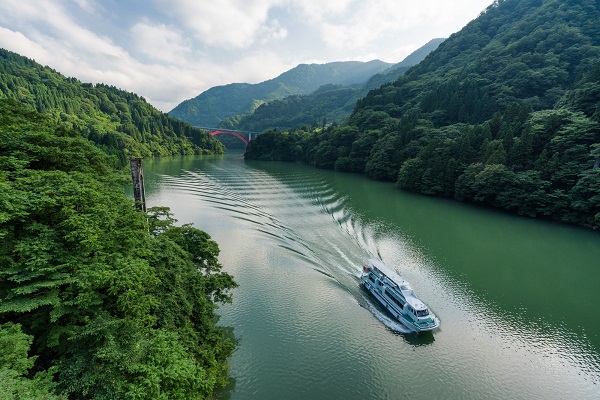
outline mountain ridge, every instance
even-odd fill
[[[325,84],[340,84],[349,85],[362,83],[372,76],[389,68],[392,64],[377,60],[367,62],[351,61],[340,61],[323,64],[300,64],[274,78],[256,84],[240,83],[234,83],[213,87],[203,92],[191,99],[185,100],[167,114],[185,121],[195,126],[216,127],[223,120],[232,116],[251,112],[259,105],[268,101],[284,98],[290,95],[298,95],[309,94]]]
[[[433,39],[412,53],[399,63],[392,65],[387,69],[370,77],[366,82],[360,85],[344,86],[331,84],[322,86],[312,93],[305,95],[293,95],[261,104],[251,113],[233,116],[222,121],[219,126],[223,128],[262,131],[270,129],[277,129],[284,130],[303,125],[325,125],[329,123],[338,123],[350,115],[357,101],[364,96],[371,90],[397,79],[412,66],[419,63],[446,39]],[[227,141],[227,147],[236,146],[235,142]]]
[[[318,167],[365,174],[373,179],[396,182],[400,189],[499,208],[521,215],[555,220],[598,229],[600,225],[600,28],[600,1],[590,0],[498,0],[458,32],[452,35],[420,63],[413,67],[397,80],[373,90],[359,101],[346,123],[338,127],[297,129],[289,132],[265,132],[250,143],[246,153],[247,159],[302,161]]]

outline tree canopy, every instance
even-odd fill
[[[600,119],[598,109],[600,95],[600,4],[593,0],[575,1],[501,0],[495,2],[476,19],[441,44],[435,51],[397,80],[372,91],[358,102],[350,117],[344,124],[323,129],[305,128],[292,132],[258,136],[249,146],[245,156],[250,159],[289,159],[311,163],[317,167],[364,173],[374,179],[393,181],[402,189],[493,206],[528,216],[537,216],[596,228],[600,226]]]
[[[208,234],[189,225],[177,226],[166,208],[151,209],[148,214],[135,210],[132,201],[124,196],[122,185],[129,180],[114,167],[116,156],[106,154],[70,126],[26,108],[14,100],[0,100],[0,282],[0,388],[5,398],[87,398],[102,399],[125,398],[182,399],[205,398],[226,382],[227,360],[235,346],[235,340],[224,327],[218,326],[217,303],[230,301],[230,290],[236,286],[232,277],[222,271],[217,258],[220,249]]]
[[[310,94],[322,86],[329,84],[350,86],[364,82],[374,75],[387,69],[391,65],[377,59],[367,62],[351,61],[333,62],[322,64],[301,64],[275,78],[257,84],[239,83],[233,83],[208,89],[194,98],[185,100],[168,113],[195,126],[211,128],[217,127],[232,128],[230,124],[242,115],[252,113],[257,107],[266,102],[277,100],[290,96]],[[227,125],[220,125],[221,121],[232,118]]]
[[[125,165],[130,157],[147,157],[180,154],[223,153],[224,149],[221,143],[203,131],[158,111],[138,95],[103,84],[82,83],[73,78],[67,78],[48,67],[42,66],[34,61],[0,48],[0,99],[6,98],[16,100],[30,109],[48,115],[51,119],[77,131],[84,137],[95,143],[106,152],[117,155],[121,165]]]

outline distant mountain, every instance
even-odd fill
[[[201,130],[161,112],[148,103],[141,96],[106,85],[83,83],[74,78],[67,78],[51,68],[41,65],[30,59],[4,49],[0,49],[0,99],[6,98],[15,100],[31,109],[61,121],[66,128],[73,128],[95,143],[109,154],[116,154],[123,164],[131,157],[148,157],[174,154],[221,153],[224,149],[220,142]]]
[[[462,201],[488,205],[526,216],[546,218],[600,229],[600,24],[600,0],[495,0],[479,17],[451,36],[421,62],[392,83],[379,87],[357,102],[356,108],[343,126],[263,133],[249,144],[246,154],[248,159],[303,161],[322,168],[364,173],[373,179],[395,181],[400,188],[429,195],[449,197]]]
[[[391,66],[385,70],[370,77],[366,82],[359,86],[324,85],[314,92],[307,95],[292,95],[279,100],[274,100],[261,105],[250,114],[233,116],[221,122],[220,126],[224,128],[257,131],[263,131],[274,128],[283,130],[304,125],[325,125],[339,122],[350,115],[355,106],[356,102],[367,94],[369,90],[375,89],[386,83],[395,81],[412,66],[422,61],[429,53],[437,48],[445,39],[433,39],[398,63]],[[227,143],[228,148],[231,143]]]
[[[305,95],[313,92],[323,85],[329,84],[350,86],[362,84],[372,76],[386,70],[392,65],[379,60],[374,60],[367,62],[350,61],[344,62],[335,62],[323,64],[301,64],[277,77],[258,84],[236,83],[211,88],[192,99],[186,100],[170,111],[169,115],[200,127],[216,127],[224,119],[240,114],[246,114],[251,112],[262,103],[283,98],[292,95]]]
[[[305,125],[314,126],[340,122],[351,113],[357,101],[369,91],[363,87],[359,88],[353,87],[344,87],[337,85],[326,85],[311,94],[302,96],[298,95],[289,96],[283,99],[271,101],[260,106],[250,114],[236,116],[222,121],[220,127],[230,129],[236,129],[260,132],[270,129],[284,130]],[[226,143],[226,147],[230,147],[230,143]]]

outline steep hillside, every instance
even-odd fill
[[[478,18],[440,45],[437,51],[393,84],[374,91],[357,106],[357,114],[363,109],[379,109],[393,104],[396,109],[387,114],[396,116],[410,109],[418,109],[439,126],[460,122],[481,122],[490,118],[494,113],[506,109],[511,103],[529,104],[534,109],[552,108],[557,101],[581,74],[593,67],[599,58],[600,26],[593,22],[598,16],[598,2],[591,0],[576,1],[504,0],[493,4]]]
[[[424,60],[427,55],[438,48],[440,44],[446,40],[445,38],[436,38],[431,40],[424,45],[408,55],[405,59],[391,67],[390,69],[393,69],[401,67],[410,67],[418,64]]]
[[[324,125],[334,122],[340,122],[351,113],[357,100],[367,91],[362,88],[346,87],[331,85],[326,85],[311,94],[302,96],[298,95],[289,96],[283,99],[271,101],[260,106],[252,113],[247,115],[239,115],[222,121],[219,126],[230,129],[237,129],[260,132],[270,129],[278,129],[283,130],[306,125]]]
[[[291,95],[300,95],[309,94],[325,84],[344,85],[361,84],[375,74],[383,71],[388,68],[391,64],[376,60],[368,62],[335,62],[324,64],[302,64],[270,80],[257,84],[236,83],[212,88],[192,99],[186,100],[169,112],[170,115],[199,127],[217,127],[222,120],[240,114],[246,114],[252,112],[258,105],[272,100],[281,99]]]
[[[395,181],[403,189],[498,207],[524,215],[537,216],[593,227],[600,227],[600,122],[598,111],[600,99],[600,2],[593,0],[505,0],[496,2],[463,29],[445,41],[423,61],[394,82],[372,91],[358,103],[346,126],[315,132],[259,136],[247,152],[247,158],[303,160],[319,167],[364,173],[375,179]],[[272,152],[268,143],[286,143],[277,154]]]
[[[123,163],[131,156],[157,156],[173,154],[218,153],[224,150],[219,142],[202,131],[157,110],[138,95],[109,86],[100,84],[94,85],[80,82],[74,78],[68,78],[51,69],[10,51],[0,49],[0,99],[5,98],[16,100],[33,110],[51,116],[57,121],[61,121],[64,126],[74,128],[109,153],[118,155]]]
[[[434,39],[412,53],[401,62],[369,78],[366,83],[359,86],[324,85],[314,92],[307,95],[292,95],[280,100],[274,100],[261,105],[253,112],[245,115],[237,115],[221,122],[220,126],[224,128],[257,131],[264,131],[270,129],[278,129],[283,130],[306,125],[325,125],[329,123],[338,123],[350,115],[357,101],[366,95],[370,90],[397,79],[413,65],[423,60],[431,51],[435,50],[444,39]]]
[[[236,345],[229,331],[218,324],[217,303],[231,301],[230,289],[237,286],[230,275],[221,271],[218,246],[207,234],[189,225],[177,226],[165,208],[150,209],[148,213],[138,211],[124,194],[122,174],[113,166],[113,158],[105,154],[82,135],[49,115],[42,115],[14,100],[0,99],[0,386],[2,399],[105,399],[212,398],[211,393],[226,384],[227,362]]]
[[[407,56],[403,61],[394,65],[384,72],[377,74],[370,78],[365,85],[368,90],[370,90],[378,88],[384,84],[395,81],[407,71],[411,67],[418,64],[424,60],[426,56],[438,48],[441,43],[447,39],[441,38],[437,38],[431,40],[423,46]]]

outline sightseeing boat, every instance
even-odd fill
[[[439,320],[415,294],[409,283],[389,268],[382,261],[375,259],[369,259],[364,266],[360,279],[366,290],[397,320],[411,329],[417,332],[431,331],[439,326]]]

